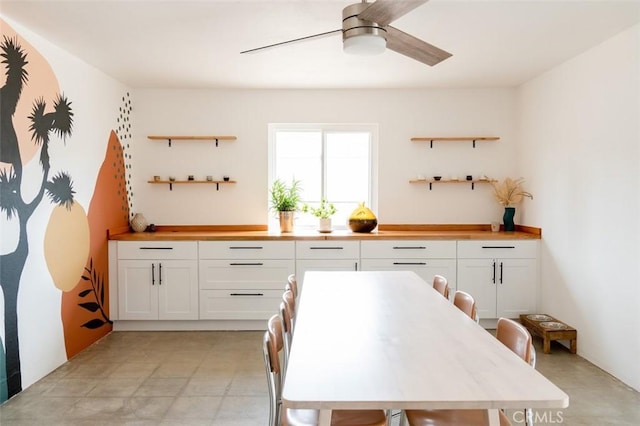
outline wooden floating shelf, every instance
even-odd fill
[[[210,181],[204,180],[174,180],[176,181],[162,180],[157,181],[155,180],[149,180],[148,183],[153,184],[168,184],[171,191],[174,184],[216,184],[216,190],[219,190],[219,184],[234,184],[237,182],[233,180],[226,181],[222,180],[223,181],[217,180]]]
[[[433,141],[472,141],[474,149],[476,145],[476,141],[495,141],[500,139],[499,137],[489,136],[479,136],[475,137],[415,137],[411,138],[411,141],[418,142],[430,142],[430,147],[433,148]]]
[[[147,139],[154,140],[167,140],[170,147],[173,141],[215,141],[217,147],[219,141],[233,141],[237,139],[237,136],[225,135],[198,136],[178,135],[150,135]]]
[[[489,180],[485,179],[475,180],[438,180],[428,179],[430,180],[424,179],[425,180],[417,179],[408,181],[412,184],[428,184],[431,191],[432,189],[432,184],[471,184],[471,189],[474,190],[475,188],[475,184],[488,184],[497,181],[495,180]]]

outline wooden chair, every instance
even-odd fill
[[[278,426],[282,425],[295,426],[316,426],[318,422],[318,410],[290,409],[282,410],[281,398],[283,373],[280,362],[281,354],[284,349],[283,344],[282,323],[279,315],[273,315],[268,322],[268,326],[263,339],[263,352],[269,390],[270,404],[269,426]],[[333,410],[332,415],[331,426],[386,426],[387,419],[383,410]]]
[[[478,322],[478,318],[477,313],[475,301],[473,297],[469,294],[463,291],[458,291],[455,292],[453,304],[458,308],[475,321]]]
[[[295,299],[291,290],[286,290],[283,295],[283,300],[280,305],[279,310],[279,315],[282,321],[284,350],[284,355],[283,366],[285,371],[288,364],[289,356],[293,335],[295,311],[296,309]]]
[[[435,289],[447,299],[449,298],[449,289],[448,282],[446,278],[440,275],[435,275],[433,279],[433,285],[434,289]]]
[[[291,290],[293,293],[296,300],[297,302],[299,293],[298,288],[297,280],[295,274],[292,274],[288,276],[287,283],[285,287],[285,290]]]
[[[406,410],[404,420],[408,421],[409,426],[452,426],[456,425],[475,426],[489,425],[488,410],[469,409],[471,410]],[[500,318],[497,323],[496,338],[526,362],[535,367],[535,350],[532,344],[532,338],[528,331],[520,324],[510,319]],[[512,425],[503,411],[499,411],[500,426]],[[532,413],[531,409],[525,409],[525,424],[529,426],[533,425],[532,418]]]

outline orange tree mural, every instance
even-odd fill
[[[62,94],[57,95],[52,105],[48,105],[44,97],[35,97],[28,118],[31,143],[39,152],[39,162],[41,169],[38,188],[34,195],[23,195],[23,148],[14,127],[14,115],[24,89],[28,83],[29,75],[27,70],[28,58],[17,37],[11,38],[4,36],[0,48],[0,55],[5,71],[6,80],[0,91],[0,162],[4,164],[0,171],[0,210],[11,223],[20,228],[15,250],[0,255],[0,286],[3,292],[4,304],[6,394],[9,398],[22,390],[18,328],[18,314],[17,309],[20,281],[29,252],[27,224],[35,210],[47,195],[50,201],[56,205],[47,232],[49,238],[58,239],[55,231],[69,214],[73,217],[84,216],[85,225],[80,227],[81,236],[76,244],[86,247],[84,259],[65,260],[65,267],[59,268],[58,263],[64,253],[46,255],[47,264],[57,287],[65,290],[81,276],[84,270],[88,251],[88,232],[83,208],[74,201],[73,181],[67,173],[61,171],[50,178],[49,144],[51,132],[64,139],[72,134],[73,114],[70,101]],[[84,248],[80,247],[77,255],[67,252],[68,255],[80,257]]]

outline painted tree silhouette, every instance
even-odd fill
[[[28,83],[27,55],[19,44],[17,38],[9,38],[5,36],[0,47],[0,56],[5,67],[6,83],[0,90],[0,162],[10,165],[0,170],[0,212],[19,226],[19,238],[14,251],[0,255],[0,285],[4,296],[7,393],[9,398],[22,391],[18,328],[17,306],[19,285],[29,251],[27,232],[27,223],[46,193],[53,204],[66,205],[73,202],[73,191],[71,178],[63,171],[49,181],[50,164],[49,151],[49,142],[51,131],[64,139],[72,134],[73,115],[71,104],[65,96],[59,94],[53,104],[53,110],[48,110],[44,97],[34,100],[31,114],[27,117],[30,121],[31,142],[40,147],[40,163],[42,170],[40,187],[35,197],[26,201],[22,193],[23,168],[18,139],[13,124],[13,117],[24,86]]]

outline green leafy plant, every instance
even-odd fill
[[[533,199],[532,194],[522,189],[523,178],[513,179],[507,178],[502,182],[491,182],[493,187],[495,197],[500,204],[506,207],[511,207],[521,202],[524,196]]]
[[[292,179],[291,186],[284,183],[280,178],[274,181],[270,190],[271,200],[271,209],[274,211],[294,211],[298,210],[298,205],[300,202],[300,193],[301,189],[299,181]]]
[[[320,203],[318,207],[313,207],[307,204],[304,204],[301,211],[305,213],[309,213],[316,217],[320,219],[328,219],[338,211],[334,205],[334,204],[327,202],[325,198],[322,198]]]

